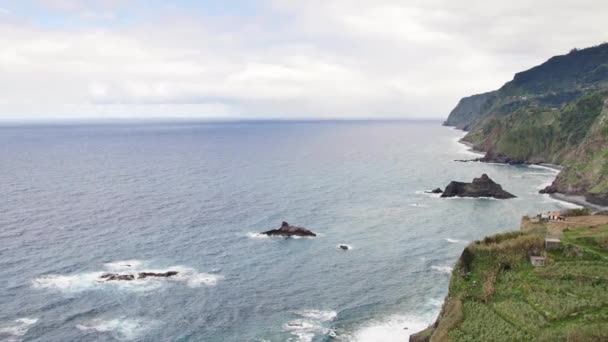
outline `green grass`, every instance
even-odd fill
[[[563,239],[568,243],[576,246],[603,258],[608,258],[608,226],[604,226],[599,228],[587,229],[578,229],[566,231]]]
[[[469,341],[608,341],[608,258],[603,257],[608,239],[608,227],[589,229],[578,229],[566,232],[560,249],[547,251],[548,263],[545,267],[532,267],[528,260],[528,252],[543,253],[544,236],[539,234],[516,232],[496,235],[471,244],[463,254],[453,273],[448,298],[452,300],[456,299],[462,305],[445,307],[441,317],[459,317],[444,325],[440,338],[435,330],[432,340]]]

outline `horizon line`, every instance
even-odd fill
[[[354,122],[375,121],[379,122],[384,121],[445,121],[446,117],[432,117],[428,118],[420,117],[413,117],[409,118],[403,117],[381,117],[377,118],[369,117],[360,118],[356,117],[349,118],[349,117],[320,118],[310,117],[286,118],[266,118],[262,117],[252,118],[243,118],[225,117],[221,118],[173,117],[144,117],[140,118],[124,117],[103,118],[99,117],[91,117],[89,118],[18,118],[12,119],[0,118],[0,126],[11,125],[61,124],[83,124],[140,123],[155,123],[202,122],[214,123],[247,122]]]

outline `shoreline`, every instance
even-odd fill
[[[560,193],[549,194],[549,197],[557,201],[561,201],[580,206],[596,211],[608,211],[608,206],[603,206],[591,203],[586,200],[583,196],[571,195]],[[528,164],[521,164],[530,167],[536,166],[551,169],[557,171],[559,171],[556,175],[553,181],[557,178],[557,176],[564,168],[563,166],[555,164],[547,163],[532,164],[526,163]],[[468,151],[478,154],[484,154],[485,152],[476,150],[473,148],[473,144],[462,140],[461,137],[457,142],[467,147],[468,147]],[[495,163],[497,164],[510,165],[503,163]],[[462,130],[461,131],[466,134],[466,131]]]
[[[578,195],[569,195],[561,193],[554,193],[549,195],[550,197],[556,200],[574,204],[597,211],[608,211],[608,206],[603,206],[591,203],[586,200],[584,196]]]
[[[564,202],[591,209],[593,211],[608,211],[608,206],[603,206],[594,204],[587,201],[584,196],[570,195],[559,193],[548,194],[548,197],[558,202]],[[448,303],[449,291],[445,298],[442,308],[434,322],[430,323],[427,328],[413,333],[409,337],[409,342],[428,342],[440,323],[441,319],[446,319],[442,315]],[[564,167],[560,165],[548,163],[541,163],[535,164],[525,163],[524,165],[528,167],[534,167],[548,169],[556,172],[552,182],[553,183]],[[468,151],[479,154],[485,154],[485,152],[475,150],[472,143],[463,141],[461,137],[457,142],[468,148]],[[512,165],[507,163],[497,163],[495,164],[508,165]],[[450,278],[450,284],[452,281],[452,272]],[[466,135],[466,131],[462,130]]]

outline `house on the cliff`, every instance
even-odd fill
[[[548,214],[548,219],[551,221],[563,221],[564,219],[560,212],[553,212]]]

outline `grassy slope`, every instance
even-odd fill
[[[548,341],[608,341],[608,226],[590,229],[586,228],[565,232],[562,249],[548,252],[548,265],[544,267],[534,267],[529,264],[527,256],[529,251],[542,252],[545,235],[519,232],[500,234],[472,244],[463,253],[453,273],[449,293],[435,329],[430,329],[425,332],[427,336],[432,334],[431,341],[527,341],[531,340]]]

